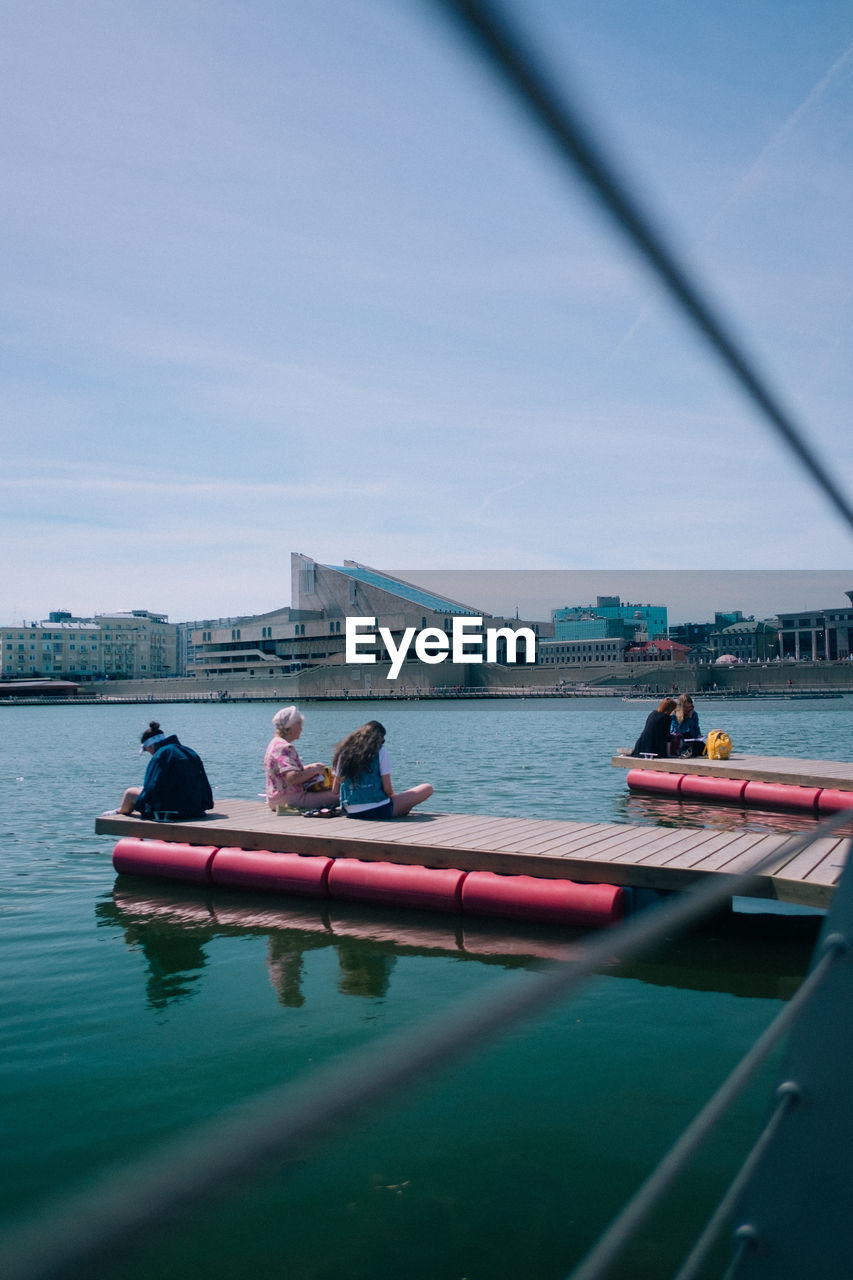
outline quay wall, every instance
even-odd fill
[[[80,689],[81,699],[145,701],[251,699],[286,703],[313,698],[366,698],[436,696],[474,696],[485,694],[563,694],[569,696],[665,695],[683,690],[706,695],[732,693],[853,692],[853,661],[786,664],[747,664],[736,668],[668,663],[594,664],[587,666],[512,667],[406,663],[396,681],[389,680],[387,664],[352,666],[331,663],[287,676],[179,677],[165,679],[86,682]]]

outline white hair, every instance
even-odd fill
[[[304,722],[304,716],[300,713],[295,705],[291,705],[276,712],[272,718],[272,722],[277,732],[281,734],[298,723]]]

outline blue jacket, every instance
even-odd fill
[[[385,803],[389,798],[383,790],[378,753],[370,763],[367,770],[355,780],[341,778],[340,795],[341,804],[345,808],[350,805],[371,805]]]
[[[176,736],[172,734],[157,748],[147,767],[142,790],[133,807],[145,818],[152,818],[155,814],[166,813],[178,819],[189,819],[199,817],[213,806],[212,791],[201,759],[193,750],[181,744]]]
[[[685,738],[697,739],[701,737],[698,718],[698,715],[695,710],[688,716],[683,719],[680,723],[674,715],[672,718],[670,732],[673,734],[679,734]]]

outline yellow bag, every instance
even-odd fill
[[[732,751],[732,742],[730,737],[725,731],[714,729],[707,734],[704,753],[709,759],[728,759]]]
[[[328,766],[324,766],[322,778],[318,778],[312,783],[304,788],[307,792],[316,792],[326,790],[331,788],[333,779],[333,775],[332,771]]]

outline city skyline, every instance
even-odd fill
[[[7,280],[0,410],[2,427],[0,616],[34,618],[67,605],[77,614],[142,607],[174,617],[251,615],[288,596],[287,554],[296,546],[331,564],[343,549],[363,563],[474,571],[681,570],[828,570],[850,561],[850,531],[751,407],[574,176],[565,172],[494,74],[460,39],[438,5],[382,0],[259,0],[247,11],[220,0],[205,6],[34,0],[5,14],[0,90]],[[844,490],[852,490],[850,304],[853,293],[853,174],[849,127],[853,106],[853,13],[845,0],[692,6],[512,0],[506,7],[557,84],[578,100],[620,168]]]
[[[552,610],[569,606],[594,607],[598,596],[619,596],[623,603],[663,605],[667,610],[669,626],[690,622],[713,622],[715,613],[739,612],[760,620],[782,613],[820,609],[841,609],[851,606],[846,593],[853,590],[853,572],[833,570],[809,571],[760,571],[512,570],[405,570],[372,566],[405,581],[497,617],[518,617],[527,621],[550,621]],[[99,610],[89,616],[76,609],[50,609],[28,618],[0,619],[0,626],[19,627],[45,623],[50,613],[68,612],[76,620],[121,612],[114,610]],[[189,623],[250,615],[225,615],[202,611],[196,615],[166,615],[172,623]],[[290,607],[290,600],[270,601],[259,615]],[[153,614],[164,614],[159,610],[148,610]]]

